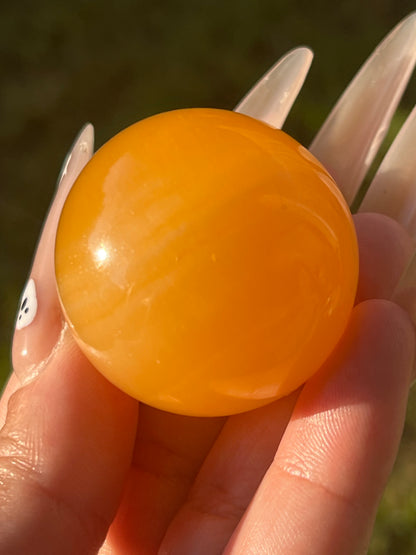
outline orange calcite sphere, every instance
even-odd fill
[[[354,301],[358,271],[357,243],[350,212],[331,177],[307,150],[283,132],[241,114],[213,109],[192,109],[169,112],[143,120],[115,136],[96,153],[75,182],[62,212],[56,239],[56,278],[64,314],[81,349],[99,371],[118,387],[142,402],[175,413],[209,416],[237,413],[264,405],[295,390],[317,370],[331,352],[344,331]]]

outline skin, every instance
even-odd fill
[[[354,217],[360,246],[360,279],[356,305],[343,338],[323,367],[301,390],[266,407],[224,419],[191,418],[165,413],[139,404],[113,387],[82,356],[62,322],[54,288],[44,286],[52,280],[50,263],[53,227],[46,223],[32,271],[39,283],[39,306],[48,306],[48,310],[38,314],[32,325],[15,333],[13,351],[14,369],[0,403],[0,553],[63,554],[208,554],[357,554],[366,552],[379,502],[396,456],[403,427],[414,358],[415,339],[413,326],[406,312],[388,300],[415,245],[400,226],[382,215],[362,214]]]

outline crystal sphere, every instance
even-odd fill
[[[315,373],[330,354],[345,329],[354,302],[358,273],[358,248],[350,211],[332,178],[320,163],[301,145],[285,133],[244,115],[216,109],[184,109],[153,116],[128,127],[100,148],[81,173],[70,192],[61,215],[56,238],[55,263],[58,290],[64,315],[82,351],[101,373],[122,390],[146,404],[175,413],[204,416],[225,415],[253,409],[291,393]]]

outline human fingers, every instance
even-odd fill
[[[92,125],[87,124],[80,132],[65,160],[58,182],[55,196],[48,212],[39,241],[28,280],[22,295],[16,320],[16,327],[13,339],[12,350],[13,368],[21,383],[25,383],[40,371],[58,342],[63,326],[63,320],[60,309],[56,285],[54,266],[54,246],[58,222],[63,205],[74,182],[83,168],[90,159],[93,153],[94,134]]]
[[[362,303],[355,308],[346,334],[323,369],[305,385],[276,456],[227,548],[226,553],[257,553],[336,554],[364,553],[368,543],[377,507],[396,455],[404,421],[414,353],[414,331],[407,314],[395,304],[382,300],[373,300]]]
[[[13,357],[15,368],[1,401],[1,410],[4,422],[0,432],[0,552],[10,555],[24,553],[43,554],[94,552],[103,541],[108,527],[116,511],[132,454],[136,429],[137,403],[120,392],[99,375],[77,348],[59,312],[53,272],[53,247],[55,230],[61,206],[69,188],[60,186],[45,224],[34,261],[30,277],[36,289],[27,290],[21,303],[14,340]],[[73,148],[82,148],[78,140]],[[68,185],[64,174],[62,183]]]
[[[21,385],[26,383],[41,371],[54,348],[58,345],[63,326],[63,322],[56,288],[54,270],[54,243],[59,216],[66,198],[77,176],[93,154],[94,133],[92,125],[88,124],[81,129],[66,157],[57,183],[56,192],[43,227],[27,282],[20,299],[18,313],[16,319],[12,347],[13,372],[4,391],[0,400],[0,428],[4,423],[9,396]]]
[[[207,553],[219,552],[225,545],[248,505],[270,464],[275,454],[293,409],[297,393],[262,409],[233,417],[229,419],[199,473],[184,505],[170,526],[160,549],[170,553],[193,553],[202,540]],[[358,290],[361,297],[373,298],[383,295],[387,298],[401,272],[414,244],[402,227],[388,217],[375,214],[361,214],[355,218],[360,251],[360,273]]]
[[[28,279],[20,300],[18,313],[16,318],[12,349],[13,371],[3,392],[0,401],[0,429],[4,423],[6,415],[8,399],[17,388],[40,372],[54,346],[58,341],[63,325],[55,284],[53,255],[56,230],[60,212],[67,196],[79,172],[92,156],[94,137],[93,127],[88,124],[80,132],[64,161],[58,180],[56,193],[44,224]]]
[[[185,502],[169,527],[161,545],[159,553],[188,555],[197,552],[211,554],[220,553],[228,541],[248,505],[266,470],[271,463],[282,437],[297,398],[298,391],[291,395],[262,408],[234,416],[229,418],[198,474]]]
[[[199,469],[223,425],[225,418],[199,418],[170,414],[141,404],[140,409],[140,419],[135,450],[119,510],[106,540],[102,553],[137,553],[139,544],[143,553],[156,553],[161,541],[171,520],[184,501]]]
[[[137,537],[146,538],[146,545],[155,547],[159,542],[173,514],[184,500],[197,471],[224,420],[190,419],[167,414],[147,408],[143,408],[148,417],[142,414],[137,446],[138,462],[133,469],[126,502],[122,504],[119,517],[112,529],[112,538],[125,536],[124,549],[128,540]],[[235,110],[264,120],[276,127],[281,127],[300,89],[309,68],[312,58],[312,52],[306,48],[298,48],[285,55],[252,89]],[[155,530],[154,522],[159,522],[159,531]],[[175,470],[176,477],[173,482],[171,475]],[[149,515],[153,515],[151,519],[153,525],[149,525]],[[149,457],[149,445],[152,455]],[[140,495],[131,493],[140,491]],[[155,481],[154,487],[149,487]],[[188,437],[189,441],[182,441]]]
[[[26,553],[47,555],[59,553],[66,554],[96,552],[103,541],[109,525],[116,511],[131,458],[136,428],[137,404],[106,381],[85,359],[74,344],[67,332],[59,350],[39,375],[28,384],[17,390],[9,399],[6,421],[0,433],[0,552],[10,555]]]
[[[374,213],[360,213],[353,216],[359,244],[359,268],[360,274],[356,298],[356,303],[372,298],[391,299],[394,290],[415,248],[415,242],[399,223],[385,215]]]

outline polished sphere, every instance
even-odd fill
[[[94,155],[74,184],[63,209],[57,233],[55,258],[58,289],[64,314],[82,351],[111,382],[140,401],[170,412],[203,416],[224,415],[245,411],[266,404],[295,390],[319,369],[342,335],[354,302],[358,271],[357,243],[350,212],[332,178],[312,155],[288,135],[249,117],[232,112],[210,109],[188,109],[165,113],[144,120],[119,133]]]

